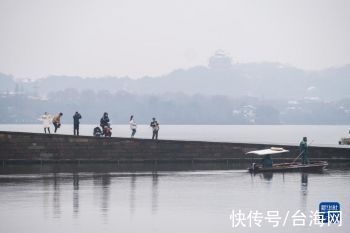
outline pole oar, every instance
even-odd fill
[[[295,162],[304,152],[303,150],[294,160],[292,163],[296,163]],[[313,139],[308,146],[312,144],[314,141]]]

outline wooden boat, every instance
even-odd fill
[[[324,169],[328,164],[326,161],[317,161],[315,162],[311,162],[310,164],[292,163],[285,163],[273,164],[272,167],[262,167],[262,165],[256,165],[253,167],[248,168],[249,171],[253,173],[268,172],[322,172]]]
[[[316,161],[308,164],[304,164],[295,162],[287,163],[281,163],[273,164],[270,166],[263,166],[262,164],[252,163],[251,167],[248,168],[248,171],[252,173],[269,172],[322,172],[324,169],[328,164],[326,161]],[[290,151],[280,148],[272,147],[269,149],[260,150],[248,152],[247,154],[253,154],[261,156],[262,156],[285,153]]]

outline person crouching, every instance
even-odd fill
[[[59,114],[55,115],[52,121],[53,124],[55,128],[54,132],[56,133],[58,128],[60,128],[61,124],[61,120],[60,122],[62,115],[63,117],[63,113],[61,111]]]

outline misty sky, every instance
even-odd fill
[[[107,76],[129,76],[133,78],[165,74],[177,68],[186,68],[197,65],[207,65],[208,59],[217,49],[222,49],[232,56],[234,62],[279,62],[305,69],[320,69],[332,66],[339,66],[350,63],[350,1],[343,0],[197,0],[76,0],[0,0],[0,72],[13,75],[18,78],[40,78],[51,75]]]

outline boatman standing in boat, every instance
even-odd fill
[[[309,153],[308,152],[307,137],[303,137],[303,139],[300,143],[300,151],[302,158],[302,164],[309,164],[309,159],[308,157]]]

